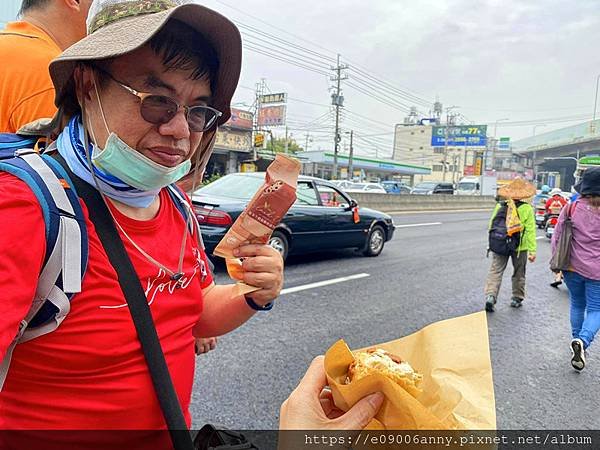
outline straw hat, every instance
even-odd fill
[[[214,49],[220,62],[214,83],[213,101],[211,105],[223,113],[218,122],[220,126],[230,118],[230,102],[238,83],[241,69],[241,55],[242,49],[240,33],[236,26],[226,18],[218,13],[201,5],[189,3],[185,4],[180,0],[93,0],[87,19],[88,36],[68,48],[50,64],[50,74],[56,90],[55,105],[68,111],[78,107],[74,90],[73,73],[78,63],[117,57],[131,52],[146,44],[171,19],[177,19],[199,32]]]
[[[510,198],[514,200],[519,200],[528,198],[533,196],[536,194],[536,190],[534,186],[530,183],[520,178],[515,178],[512,182],[498,190],[498,195],[505,198]]]

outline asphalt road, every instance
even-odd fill
[[[490,262],[485,256],[488,212],[440,213],[398,215],[393,218],[400,227],[378,258],[365,258],[350,250],[291,259],[286,265],[286,288],[358,274],[370,274],[362,278],[283,295],[271,312],[258,314],[240,329],[220,339],[216,350],[198,357],[195,385],[191,407],[195,426],[208,422],[217,422],[236,429],[277,429],[279,406],[293,389],[315,355],[321,354],[337,339],[344,338],[351,348],[358,348],[408,335],[433,322],[483,310],[483,285]],[[570,366],[568,300],[566,288],[555,290],[549,286],[552,276],[548,269],[550,243],[543,237],[538,242],[538,261],[528,266],[528,298],[521,309],[510,308],[510,264],[505,275],[496,312],[488,315],[498,427],[502,429],[600,429],[599,401],[600,397],[600,362],[592,348],[587,368],[578,374]],[[222,270],[216,277],[218,282],[228,282]]]

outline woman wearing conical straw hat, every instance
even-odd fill
[[[526,268],[527,262],[534,262],[536,258],[536,227],[533,207],[525,200],[536,194],[535,186],[523,179],[517,178],[509,184],[499,189],[498,194],[500,201],[496,204],[491,217],[489,227],[489,242],[488,253],[492,253],[492,261],[485,284],[485,308],[489,313],[494,311],[504,272],[510,259],[513,265],[511,306],[517,308],[521,307],[526,294]]]

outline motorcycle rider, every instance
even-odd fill
[[[559,216],[562,209],[567,203],[567,200],[563,197],[561,188],[555,188],[550,191],[550,198],[546,201],[545,206],[547,216]]]

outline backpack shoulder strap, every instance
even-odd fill
[[[13,152],[14,157],[0,159],[0,170],[8,172],[25,182],[35,195],[42,209],[46,232],[46,251],[34,298],[30,309],[21,323],[17,334],[8,349],[0,367],[0,389],[4,383],[14,348],[18,343],[27,341],[55,330],[64,319],[70,310],[70,298],[81,290],[81,283],[87,265],[88,251],[87,229],[82,209],[69,177],[55,161],[30,149],[21,149]]]

